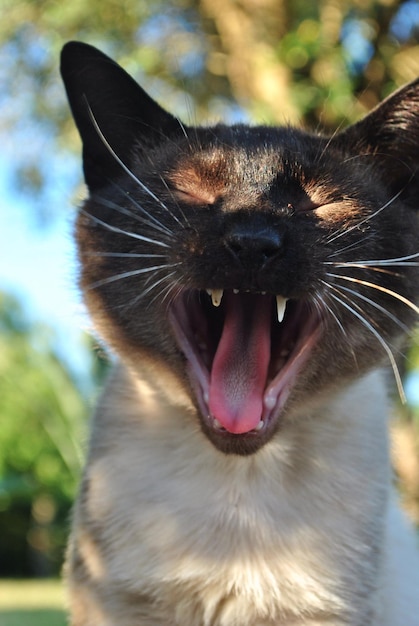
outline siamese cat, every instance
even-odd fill
[[[118,358],[94,416],[86,467],[74,513],[66,568],[72,626],[419,626],[419,559],[415,532],[402,515],[393,491],[388,436],[387,367],[402,390],[396,362],[419,313],[419,79],[396,92],[358,123],[329,137],[292,128],[241,125],[187,126],[157,105],[120,66],[91,46],[71,41],[63,48],[61,69],[72,111],[83,142],[83,167],[89,194],[80,211],[76,231],[84,297],[98,333]]]

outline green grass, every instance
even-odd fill
[[[46,580],[22,581],[0,580],[0,626],[66,626],[66,620],[64,609],[64,595],[61,582]]]

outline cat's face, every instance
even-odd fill
[[[188,129],[157,106],[118,66],[89,46],[70,44],[64,49],[62,69],[72,108],[84,142],[84,168],[90,194],[79,216],[77,231],[82,269],[81,282],[91,311],[107,340],[134,368],[158,363],[162,378],[168,367],[190,393],[203,431],[218,449],[246,455],[259,449],[301,408],[383,361],[394,360],[401,339],[415,319],[418,294],[416,186],[415,172],[419,153],[412,136],[418,137],[419,87],[413,84],[354,127],[330,139],[294,130],[243,126]]]

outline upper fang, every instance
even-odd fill
[[[209,295],[210,295],[212,302],[213,306],[217,307],[220,306],[223,295],[223,290],[221,289],[207,289],[208,296]]]
[[[278,320],[281,324],[284,318],[287,300],[288,299],[278,295],[277,294],[276,298],[277,310],[277,314]]]

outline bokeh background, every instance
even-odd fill
[[[86,435],[86,420],[107,367],[102,350],[93,337],[76,288],[77,269],[71,234],[76,207],[83,197],[79,139],[70,117],[58,70],[60,49],[67,40],[76,39],[94,44],[119,61],[152,96],[188,123],[226,121],[300,124],[330,132],[359,118],[393,90],[419,75],[419,1],[411,0],[157,0],[0,0],[0,577],[57,577],[61,568],[70,508],[80,471]],[[403,479],[403,496],[410,513],[419,520],[419,382],[419,348],[414,336],[407,360],[400,361],[409,404],[402,407],[394,396],[396,476]]]

